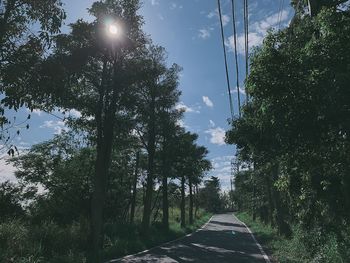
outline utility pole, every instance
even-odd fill
[[[231,202],[231,208],[233,211],[234,207],[233,192],[233,189],[234,179],[236,175],[239,171],[239,163],[236,158],[232,158],[231,163],[231,176],[230,180],[231,192],[230,196]]]

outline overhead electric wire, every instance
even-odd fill
[[[238,105],[239,117],[241,117],[241,106],[240,93],[239,74],[238,53],[237,55],[237,36],[236,23],[235,6],[234,1],[236,0],[231,0],[232,6],[232,14],[233,30],[234,48],[235,63],[236,71],[236,84],[238,101]]]
[[[218,6],[219,17],[221,30],[222,46],[223,46],[224,58],[226,75],[227,85],[229,97],[229,102],[231,115],[232,121],[234,118],[234,111],[233,107],[231,90],[230,85],[230,81],[228,69],[227,56],[226,52],[225,39],[223,25],[222,17],[221,6],[220,0],[217,0]]]
[[[284,0],[280,0],[280,5],[278,15],[278,30],[280,30],[281,23],[282,19],[283,11],[284,4]]]
[[[245,45],[245,66],[246,80],[247,82],[249,71],[249,24],[248,26],[249,21],[248,2],[248,0],[244,0],[244,27]],[[247,90],[247,83],[245,83],[246,101],[247,104],[249,101],[249,94]]]

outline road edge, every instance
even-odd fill
[[[188,237],[192,236],[193,234],[198,232],[206,228],[206,227],[210,222],[212,219],[214,215],[212,215],[206,223],[196,230],[188,234],[178,238],[161,244],[139,252],[121,257],[119,258],[110,260],[104,263],[111,263],[116,262],[120,260],[129,258],[135,256],[140,255],[138,254],[146,253],[154,249],[159,248],[165,245],[170,244]]]
[[[243,225],[245,226],[245,227],[248,231],[258,248],[259,248],[260,252],[262,255],[266,263],[271,263],[271,261],[269,257],[265,252],[263,248],[259,242],[258,242],[253,233],[250,229],[246,224],[236,217],[234,213],[232,213],[233,217],[239,222]]]

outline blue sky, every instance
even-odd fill
[[[186,109],[185,118],[181,124],[188,130],[199,134],[198,144],[207,146],[210,152],[209,157],[213,161],[214,170],[209,174],[220,177],[222,186],[227,189],[229,185],[230,171],[230,161],[236,149],[232,146],[225,145],[223,140],[225,131],[229,128],[227,121],[230,115],[219,23],[216,0],[144,0],[140,12],[144,17],[145,22],[144,29],[152,38],[154,43],[165,47],[168,53],[169,64],[176,63],[183,67],[181,75],[180,89],[182,92],[181,101],[177,107]],[[249,30],[250,47],[260,45],[267,30],[272,27],[278,27],[279,19],[282,28],[287,25],[294,13],[287,0],[279,14],[280,0],[249,0]],[[21,134],[14,139],[15,144],[22,148],[26,148],[33,144],[50,139],[57,133],[65,129],[63,121],[51,115],[36,110],[29,121],[30,130],[21,129]],[[222,0],[222,6],[225,35],[228,52],[229,69],[233,94],[235,111],[237,115],[237,103],[236,80],[233,67],[232,14],[230,0]],[[80,18],[88,19],[87,8],[91,6],[93,0],[76,1],[64,0],[67,17],[66,25],[64,31],[68,30],[68,24]],[[235,0],[237,11],[238,44],[240,71],[240,81],[242,86],[244,75],[244,64],[243,49],[244,45],[243,24],[243,0]],[[0,181],[12,178],[13,168],[5,165],[5,158],[1,158],[0,163]],[[28,113],[23,109],[16,114],[17,122],[25,119]],[[73,111],[69,114],[79,116],[78,112]],[[244,100],[244,92],[240,93]]]

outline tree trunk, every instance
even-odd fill
[[[279,234],[288,237],[292,236],[291,235],[291,231],[290,227],[286,221],[286,210],[282,202],[280,193],[274,186],[273,188],[273,198],[275,202],[276,216],[276,221]],[[279,164],[277,163],[273,169],[273,181],[277,181],[279,170]]]
[[[253,178],[253,187],[252,202],[252,218],[254,222],[256,219],[256,191],[255,182]]]
[[[91,205],[91,228],[92,250],[92,262],[99,262],[99,251],[103,244],[103,211],[105,200],[106,191],[108,178],[108,174],[110,165],[112,148],[113,132],[113,120],[105,124],[106,126],[103,130],[105,131],[98,130],[97,151],[93,189]],[[101,136],[101,133],[104,133],[104,136]]]
[[[142,229],[145,235],[148,235],[152,206],[152,198],[154,183],[154,169],[155,147],[155,99],[153,96],[150,106],[150,110],[149,131],[149,135],[147,147],[148,155],[148,172],[146,182],[146,193],[145,198],[143,215],[142,222]]]
[[[189,180],[189,224],[192,225],[193,223],[193,187],[191,177],[190,175]]]
[[[163,151],[164,151],[163,155],[163,159],[162,180],[162,224],[164,229],[167,230],[169,229],[169,211],[168,190],[168,175],[170,168],[169,169],[168,146],[168,140],[167,136],[165,136],[164,147]]]
[[[198,185],[195,185],[194,188],[194,207],[195,205],[194,217],[197,218],[198,216]]]
[[[130,214],[130,223],[132,224],[134,223],[134,219],[136,203],[137,187],[138,176],[139,160],[139,152],[136,153],[135,171],[133,185],[132,200]]]
[[[113,142],[115,117],[118,91],[116,88],[116,75],[117,65],[115,60],[113,63],[113,84],[107,87],[107,59],[104,59],[103,66],[102,81],[99,90],[99,99],[96,105],[97,108],[95,116],[97,127],[96,158],[94,179],[93,180],[93,191],[91,201],[91,228],[90,232],[91,246],[91,257],[88,258],[91,263],[101,262],[99,252],[103,245],[103,211],[108,180],[108,176],[111,160]]]
[[[183,229],[186,225],[185,218],[185,178],[183,175],[181,178],[181,208],[180,206],[181,212],[181,227],[183,227]]]
[[[142,228],[144,232],[144,234],[148,234],[149,227],[152,207],[152,199],[154,183],[153,180],[153,170],[154,154],[154,150],[149,151],[148,162],[148,172],[146,182],[146,191],[144,203],[143,217],[142,220]]]
[[[268,197],[268,220],[271,226],[273,226],[273,217],[274,205],[272,195],[272,186],[270,178],[267,175],[266,181]]]
[[[166,171],[163,171],[162,186],[162,199],[163,197],[162,204],[162,214],[163,212],[162,218],[162,222],[164,229],[168,230],[169,228],[169,212],[168,193],[168,180],[167,176]]]

